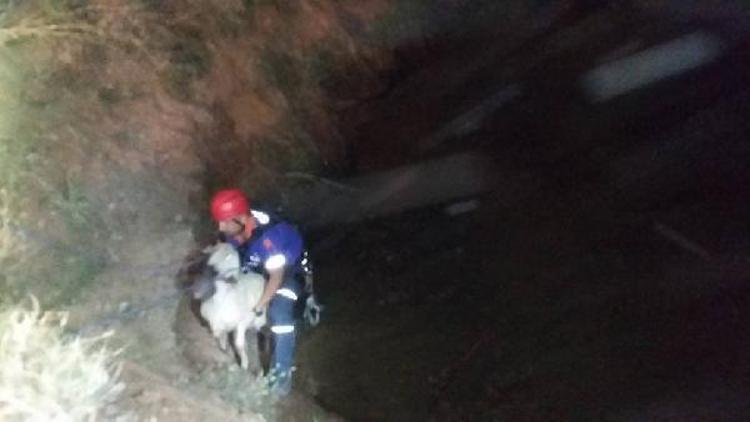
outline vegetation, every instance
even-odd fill
[[[98,416],[110,419],[121,417],[124,421],[127,416],[117,410],[116,403],[125,386],[118,381],[119,367],[117,360],[118,351],[108,349],[104,341],[110,334],[88,338],[66,335],[64,331],[67,317],[64,313],[46,312],[41,311],[38,301],[32,297],[30,307],[17,304],[0,310],[0,419],[7,421],[49,420],[72,421],[95,420]]]
[[[256,412],[262,414],[271,420],[275,419],[275,412],[267,384],[268,380],[264,376],[253,377],[233,363],[229,366],[205,371],[190,381],[213,391],[217,391],[222,398],[243,412]]]
[[[92,210],[88,196],[77,177],[59,176],[67,174],[63,163],[59,162],[53,150],[56,138],[47,131],[62,110],[49,103],[55,99],[45,98],[35,100],[13,90],[30,85],[16,82],[16,72],[26,66],[18,61],[16,69],[9,69],[0,76],[0,90],[6,94],[0,100],[0,107],[4,112],[0,117],[0,178],[4,182],[0,188],[0,262],[4,279],[9,290],[4,296],[16,301],[28,291],[40,292],[43,286],[48,286],[44,304],[62,304],[57,301],[90,281],[102,259],[100,251],[84,247],[93,241],[97,231],[88,229],[96,226],[97,216]],[[12,56],[13,50],[1,49],[0,54]],[[42,263],[51,264],[50,271],[44,271]],[[11,60],[4,60],[5,65],[14,64]],[[50,283],[53,278],[57,283]]]

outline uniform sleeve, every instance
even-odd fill
[[[295,228],[287,224],[280,224],[275,226],[267,232],[267,237],[263,240],[267,253],[267,258],[264,263],[265,270],[273,270],[281,268],[289,264],[293,264],[300,257],[301,251],[301,237]]]

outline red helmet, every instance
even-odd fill
[[[211,213],[214,220],[218,222],[230,219],[248,213],[249,209],[249,201],[242,191],[238,189],[226,189],[218,192],[214,195],[211,201]]]

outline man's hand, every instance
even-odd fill
[[[262,316],[263,312],[264,312],[263,307],[260,307],[256,305],[257,306],[253,307],[253,311],[256,317],[258,317]]]

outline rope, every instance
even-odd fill
[[[128,306],[127,309],[114,311],[103,317],[90,321],[72,332],[76,335],[91,335],[109,329],[113,326],[128,321],[134,320],[143,316],[146,312],[169,305],[178,300],[188,288],[182,288],[177,290],[160,296],[151,300],[140,306]]]
[[[303,317],[306,322],[312,327],[316,327],[319,323],[322,310],[323,310],[323,306],[319,304],[316,299],[314,294],[310,294],[306,300],[305,308],[303,313]]]

